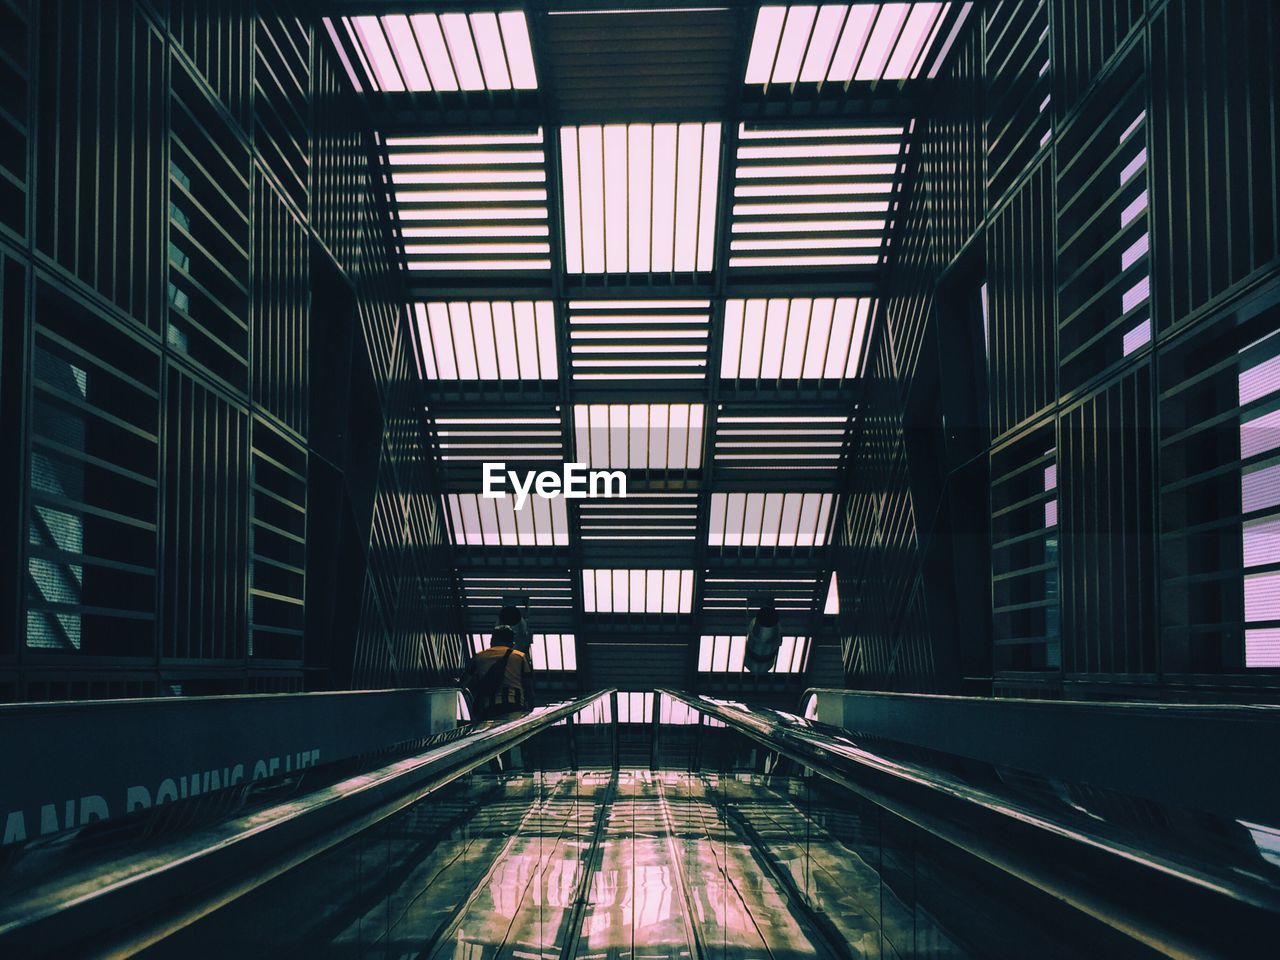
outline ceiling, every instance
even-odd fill
[[[544,686],[644,690],[660,685],[785,697],[808,685],[842,684],[829,545],[846,481],[847,448],[857,415],[862,359],[910,146],[913,113],[972,3],[858,3],[812,7],[732,3],[700,8],[565,1],[524,5],[335,2],[325,28],[369,106],[386,152],[387,185],[397,211],[430,428],[436,436],[467,629],[479,645],[508,597],[526,597]],[[627,499],[491,499],[481,496],[483,463],[500,461],[513,471],[554,469],[569,461],[626,472]],[[768,677],[742,673],[742,647],[751,605],[772,599],[782,615],[784,654]]]

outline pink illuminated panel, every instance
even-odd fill
[[[361,83],[338,37],[333,21],[326,18],[325,24],[358,90],[366,85],[374,90],[392,93],[407,92],[499,90],[536,90],[537,80],[525,13],[518,11],[397,15],[342,17],[340,23],[360,62],[365,83]]]
[[[920,77],[932,52],[938,47],[939,33],[952,4],[943,2],[879,3],[808,5],[765,5],[758,12],[745,77],[747,85],[811,83],[845,83],[851,81],[901,80]]]
[[[721,131],[719,123],[683,123],[679,124],[628,124],[563,127],[560,134],[566,268],[570,274],[630,273],[710,271],[713,264]]]

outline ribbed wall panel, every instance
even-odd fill
[[[1275,104],[1280,103],[1280,67],[1275,57],[1280,31],[1275,9],[1268,3],[1239,3],[1228,0],[1181,0],[1167,4],[1151,23],[1151,86],[1154,93],[1151,127],[1155,252],[1159,324],[1161,329],[1198,315],[1206,305],[1259,274],[1274,273],[1280,254],[1280,122]]]
[[[3,573],[18,588],[0,594],[0,699],[256,692],[356,685],[421,684],[462,664],[451,550],[440,518],[398,260],[366,116],[310,7],[285,0],[107,0],[95,3],[0,1],[0,455],[14,466],[5,494]]]
[[[1053,198],[1050,164],[1041,163],[994,216],[986,233],[989,387],[992,435],[1003,436],[1052,404],[1057,394],[1057,345],[1054,296]]]

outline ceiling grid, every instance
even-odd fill
[[[521,5],[333,0],[327,31],[364,94],[387,149],[431,429],[437,438],[467,626],[473,645],[491,629],[504,596],[525,596],[551,690],[589,687],[619,673],[618,655],[645,675],[688,689],[789,689],[843,678],[808,676],[812,646],[833,631],[828,540],[844,485],[849,431],[856,418],[861,363],[911,125],[911,105],[970,3],[777,6],[733,1],[708,8],[553,0]],[[481,497],[482,464],[502,460],[510,470],[553,469],[572,460],[626,471],[628,499],[514,502]],[[773,599],[783,615],[788,657],[766,678],[733,670],[752,603]]]

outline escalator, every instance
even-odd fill
[[[374,767],[317,772],[306,786],[262,795],[229,813],[192,813],[184,828],[163,832],[148,824],[62,858],[53,853],[5,876],[0,912],[0,953],[6,956],[142,955],[150,957],[414,957],[426,960],[847,960],[865,958],[1248,956],[1280,926],[1280,865],[1239,825],[1093,791],[1091,800],[1064,785],[906,746],[864,739],[802,718],[666,691],[655,702],[650,768],[619,767],[617,714],[608,692],[442,738],[411,755],[379,758]]]

